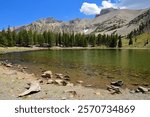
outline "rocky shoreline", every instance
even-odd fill
[[[48,70],[49,71],[44,71],[42,75],[41,73],[41,78],[37,78],[35,74],[30,74],[26,72],[27,67],[18,66],[19,70],[14,69],[12,64],[11,63],[7,63],[1,62],[0,67],[0,85],[1,89],[0,94],[0,99],[3,100],[109,100],[117,100],[148,100],[150,99],[150,95],[149,93],[150,89],[148,88],[143,87],[139,86],[137,89],[133,90],[126,88],[125,89],[121,88],[123,84],[123,81],[118,81],[112,82],[108,85],[106,89],[103,89],[93,88],[89,85],[90,86],[82,86],[83,81],[77,81],[76,85],[70,82],[70,77],[62,74],[60,73],[53,73],[52,71]]]

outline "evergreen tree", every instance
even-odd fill
[[[13,47],[11,46],[15,46],[13,44],[13,40],[12,33],[10,29],[10,27],[8,27],[6,35],[8,42],[8,46]]]
[[[39,44],[38,43],[37,39],[38,37],[36,30],[33,34],[33,44],[35,45]]]
[[[109,47],[116,47],[117,45],[117,37],[113,35],[111,35],[111,39],[110,42]]]
[[[102,45],[102,35],[100,34],[98,34],[97,39],[97,44],[98,46]]]
[[[122,46],[122,41],[121,36],[119,36],[118,45],[119,48],[123,47]]]
[[[28,40],[29,38],[28,46],[31,45],[33,45],[34,44],[33,39],[33,33],[31,29],[28,31]]]
[[[129,45],[132,45],[133,43],[133,42],[132,38],[129,38]]]
[[[16,45],[17,39],[17,34],[15,30],[12,31],[13,44],[14,45]]]

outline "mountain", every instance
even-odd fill
[[[102,15],[106,14],[113,11],[117,10],[118,9],[110,8],[105,8],[107,9],[102,9],[100,13],[101,14],[97,14],[96,17],[98,17]]]
[[[116,9],[110,8],[108,9],[103,9],[100,14],[96,15],[96,17],[92,19],[76,19],[66,22],[57,20],[53,18],[47,18],[38,20],[28,25],[22,26],[16,29],[18,31],[22,29],[27,29],[27,30],[31,29],[36,31],[41,32],[48,30],[50,30],[54,32],[65,32],[69,33],[73,32],[78,33],[84,33],[88,34],[92,33],[97,34],[102,33],[108,34],[117,33],[122,35],[126,35],[135,29],[143,22],[145,22],[149,20],[150,18],[150,9],[135,10],[123,9]]]

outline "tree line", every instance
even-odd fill
[[[112,35],[107,35],[103,34],[103,35],[100,34],[96,36],[95,34],[91,34],[87,35],[79,33],[78,34],[72,33],[56,33],[49,31],[44,31],[43,33],[39,33],[35,31],[23,29],[17,32],[14,29],[13,31],[9,28],[6,30],[2,30],[0,33],[0,46],[3,47],[11,47],[15,46],[26,47],[33,46],[33,45],[41,47],[51,47],[55,46],[64,47],[93,47],[105,45],[107,47],[122,47],[122,41],[121,36],[117,35],[118,34]]]
[[[135,29],[128,34],[127,37],[129,40],[129,45],[132,45],[133,43],[133,38],[137,39],[136,38],[136,36],[137,36],[144,33],[145,32],[150,32],[150,20],[146,21],[145,23],[141,23],[137,29]],[[135,39],[135,41],[136,41],[136,40]]]

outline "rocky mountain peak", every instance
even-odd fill
[[[52,23],[63,22],[58,20],[57,20],[52,17],[48,17],[48,18],[41,19],[35,22],[48,24]]]
[[[80,19],[78,18],[73,20],[67,21],[66,22],[57,20],[51,17],[39,20],[32,23],[28,25],[23,26],[17,29],[18,30],[24,29],[28,30],[30,29],[34,30],[38,32],[42,32],[45,31],[50,30],[57,33],[59,32],[63,32],[72,33],[72,32],[79,33],[84,33],[88,34],[92,33],[97,34],[101,33],[102,34],[114,34],[114,32],[118,34],[125,35],[129,33],[133,30],[137,28],[140,24],[140,22],[144,22],[150,19],[150,9],[137,10],[123,9],[119,9],[110,8],[106,9],[103,9],[99,15],[96,16],[98,17],[91,19]]]
[[[98,13],[96,16],[97,17],[104,15],[113,11],[115,11],[119,9],[109,8],[104,8],[106,9],[102,9],[99,15]]]

